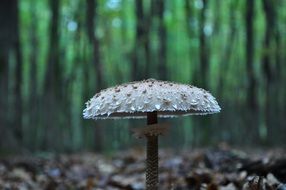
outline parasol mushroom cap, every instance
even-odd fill
[[[209,92],[203,89],[190,85],[174,83],[174,82],[163,81],[152,79],[146,80],[127,83],[106,89],[99,92],[86,103],[86,107],[83,112],[83,116],[87,119],[128,118],[146,118],[148,112],[157,111],[158,117],[175,117],[181,115],[202,115],[220,112],[221,109],[216,100]]]

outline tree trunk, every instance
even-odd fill
[[[195,28],[195,26],[194,28],[196,18],[195,17],[195,8],[194,1],[190,0],[185,0],[185,10],[186,18],[187,32],[189,39],[191,45],[192,42],[192,41],[197,39]],[[199,72],[200,68],[200,64],[198,59],[196,53],[194,53],[194,47],[193,49],[190,45],[189,51],[190,57],[190,63],[192,64],[191,71],[190,81],[194,83],[194,84],[198,84],[198,81],[200,81],[199,76],[200,76]]]
[[[133,57],[132,70],[132,79],[135,80],[140,80],[142,76],[140,71],[143,64],[142,63],[144,58],[143,55],[142,46],[144,42],[144,24],[145,26],[144,19],[143,0],[137,0],[135,3],[136,24],[136,36],[134,50],[132,57]]]
[[[62,77],[61,72],[62,70],[60,66],[60,59],[59,54],[60,56],[59,45],[59,12],[60,0],[49,0],[49,3],[51,11],[51,22],[49,32],[49,49],[47,67],[45,78],[45,91],[43,95],[46,99],[46,103],[45,107],[42,107],[44,122],[44,135],[43,139],[44,139],[41,149],[56,148],[58,147],[58,141],[53,138],[53,135],[59,133],[59,128],[58,124],[61,112],[59,109],[62,107],[60,106],[62,99],[61,95],[62,81]]]
[[[265,80],[265,91],[266,95],[265,106],[265,119],[267,132],[267,136],[271,138],[275,138],[275,132],[274,132],[277,128],[277,126],[270,127],[272,123],[271,117],[277,117],[275,116],[277,115],[272,113],[276,110],[272,108],[278,105],[274,104],[276,103],[272,97],[275,96],[274,93],[274,86],[275,78],[278,76],[274,72],[275,67],[271,66],[276,64],[274,63],[276,62],[272,62],[271,56],[273,55],[275,56],[274,50],[275,46],[272,46],[273,42],[275,43],[276,12],[275,11],[275,3],[269,0],[263,0],[263,6],[265,14],[266,29],[264,37],[263,51],[262,58],[262,67]],[[278,51],[280,50],[275,50]]]
[[[143,43],[145,54],[145,69],[144,78],[149,78],[151,72],[151,68],[150,67],[152,63],[151,57],[150,44],[149,45],[150,41],[150,23],[152,22],[152,18],[151,11],[150,9],[146,10],[145,9],[144,22],[144,38]]]
[[[59,48],[59,7],[60,1],[56,0],[49,0],[50,4],[51,12],[51,22],[49,34],[50,44],[48,62],[46,80],[46,89],[51,91],[56,90],[56,86],[61,80],[56,80],[61,78],[60,74],[59,53],[60,55]]]
[[[4,1],[0,1],[0,94],[1,92],[0,101],[0,129],[2,132],[0,138],[1,139],[0,144],[3,145],[2,140],[4,143],[5,134],[5,130],[9,129],[8,128],[7,126],[8,122],[7,118],[8,114],[7,115],[8,109],[8,76],[9,68],[8,55],[14,41],[12,33],[13,27],[11,19],[13,16],[12,12],[13,8],[13,4],[12,1],[8,0],[2,0]]]
[[[203,7],[200,13],[200,17],[199,22],[200,22],[199,27],[199,39],[200,47],[199,51],[200,65],[200,70],[199,72],[201,76],[199,77],[200,79],[199,83],[201,88],[207,88],[208,81],[209,65],[209,48],[207,42],[206,36],[204,31],[206,19],[206,12],[208,0],[202,0],[203,4]]]
[[[32,146],[34,149],[38,148],[37,145],[41,140],[38,137],[38,133],[41,129],[41,127],[38,127],[39,118],[38,109],[37,82],[37,75],[38,69],[37,65],[38,59],[38,51],[37,20],[38,22],[36,13],[35,15],[35,10],[34,3],[32,6],[32,3],[30,7],[31,13],[31,23],[30,34],[31,48],[32,50],[30,56],[30,76],[29,80],[30,85],[29,90],[29,101],[28,99],[29,106],[26,108],[29,114],[29,124],[28,128],[30,129],[28,132],[27,136],[24,135],[25,140],[28,144],[28,146]],[[33,141],[30,137],[34,137]],[[33,142],[36,141],[37,143]],[[35,3],[35,1],[32,2]]]
[[[246,0],[246,13],[245,17],[246,21],[246,48],[245,46],[246,54],[246,60],[247,76],[248,80],[247,93],[247,104],[250,110],[255,111],[257,110],[256,91],[256,83],[254,69],[254,65],[253,67],[254,61],[254,52],[253,31],[254,11],[254,7],[255,5],[254,0]]]
[[[88,36],[93,46],[93,62],[96,75],[96,81],[97,89],[101,89],[104,85],[103,78],[103,66],[101,62],[100,51],[99,39],[98,38],[95,34],[95,27],[96,27],[94,23],[98,24],[97,20],[98,16],[97,15],[97,0],[87,0],[87,26]]]
[[[0,50],[0,91],[1,95],[0,100],[0,128],[1,132],[0,137],[0,149],[2,149],[7,148],[3,146],[6,145],[6,138],[9,137],[7,133],[11,132],[10,131],[10,129],[8,126],[8,114],[7,112],[9,111],[8,106],[8,74],[9,70],[8,69],[9,65],[8,58],[8,53],[6,52],[5,51],[3,47],[1,47]],[[0,33],[1,37],[3,36],[2,29],[2,27]],[[2,23],[3,22],[0,22],[0,26],[3,26]],[[2,43],[2,38],[1,40],[0,47]],[[0,14],[2,13],[0,10]],[[1,15],[0,17],[1,19]]]
[[[15,19],[15,33],[16,37],[15,46],[15,51],[14,49],[16,64],[16,73],[15,71],[16,78],[15,76],[16,83],[14,91],[15,99],[14,104],[15,116],[14,120],[15,132],[14,132],[16,137],[20,143],[21,145],[23,140],[22,121],[22,69],[22,56],[20,38],[19,20],[18,9],[18,1],[15,1],[14,9]]]
[[[22,92],[21,88],[22,74],[22,61],[20,45],[19,32],[18,7],[18,1],[2,0],[0,3],[0,90],[1,94],[0,101],[0,125],[1,135],[0,137],[1,141],[0,145],[4,144],[11,148],[11,146],[17,146],[18,142],[21,141],[22,135],[21,129],[22,109]],[[10,56],[13,56],[16,63],[15,68],[15,77],[13,76],[16,82],[15,86],[13,89],[13,94],[9,94],[8,90],[10,85],[9,82],[9,59]],[[13,100],[13,105],[9,105],[9,100],[11,96]],[[13,112],[11,114],[11,107]]]
[[[246,36],[245,50],[246,62],[246,70],[248,82],[247,85],[247,94],[245,113],[246,123],[251,126],[251,129],[247,132],[246,137],[246,139],[250,139],[250,137],[253,139],[258,139],[261,137],[261,133],[258,133],[262,130],[258,124],[258,115],[257,110],[258,112],[257,93],[257,88],[255,75],[254,68],[254,28],[253,30],[255,15],[254,16],[255,1],[253,0],[246,0],[245,24]]]
[[[87,0],[87,18],[86,16],[87,31],[88,37],[91,43],[92,43],[93,53],[92,61],[96,75],[96,90],[98,91],[104,87],[103,78],[103,66],[101,62],[99,44],[99,40],[95,34],[95,22],[97,25],[97,11],[96,13],[97,7],[97,0]],[[101,126],[96,126],[95,131],[95,150],[97,151],[101,151],[102,149],[102,130]]]
[[[219,34],[221,30],[222,20],[221,21],[223,11],[222,10],[222,1],[220,0],[215,0],[215,18],[214,22],[213,35],[215,35]],[[230,3],[233,4],[233,2]],[[236,0],[235,2],[237,2]]]
[[[158,67],[159,77],[161,80],[165,80],[168,78],[167,73],[167,33],[164,21],[164,15],[165,1],[163,0],[158,0],[157,4],[158,8],[159,27],[159,33],[158,33],[160,41],[159,45],[159,49],[158,56],[159,60]]]
[[[263,71],[266,78],[266,83],[271,83],[273,79],[273,73],[271,65],[271,58],[272,50],[271,43],[275,35],[275,14],[276,14],[273,6],[273,2],[268,0],[263,0],[263,6],[265,14],[266,20],[266,29],[264,37],[264,48],[262,61],[263,67]]]

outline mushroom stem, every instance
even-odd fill
[[[146,169],[146,190],[157,190],[158,188],[159,183],[158,174],[158,135],[156,134],[154,135],[146,135],[147,143],[147,150]],[[147,124],[149,125],[158,123],[157,122],[157,112],[155,111],[153,112],[148,112],[147,115]]]

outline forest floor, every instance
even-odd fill
[[[106,156],[94,153],[64,154],[50,157],[36,156],[8,156],[0,158],[0,189],[17,189],[24,190],[33,189],[38,190],[42,189],[49,190],[81,189],[94,190],[114,190],[118,189],[133,190],[140,190],[144,189],[145,155],[144,150],[132,149],[131,150],[119,152],[111,156]],[[177,190],[197,190],[201,189],[212,190],[220,189],[227,190],[243,189],[256,190],[262,189],[269,190],[286,190],[286,152],[282,149],[244,151],[222,147],[223,148],[207,149],[186,150],[179,152],[161,149],[160,152],[160,189],[164,190],[168,190],[172,189]]]

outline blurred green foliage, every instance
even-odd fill
[[[59,75],[53,88],[47,89],[48,66],[54,64],[49,61],[52,50],[51,26],[55,22],[51,8],[52,0],[19,0],[18,8],[20,21],[19,30],[23,64],[21,86],[23,110],[21,116],[21,126],[6,126],[10,127],[21,127],[21,140],[16,137],[14,141],[21,149],[35,151],[39,150],[60,151],[90,150],[109,151],[130,146],[137,146],[139,142],[130,135],[129,127],[144,125],[144,121],[85,121],[81,118],[85,102],[102,88],[134,80],[132,76],[134,60],[134,55],[138,52],[139,58],[137,71],[141,78],[161,78],[158,68],[160,61],[160,44],[162,40],[159,28],[161,21],[166,32],[166,62],[163,62],[167,71],[165,79],[201,86],[201,71],[207,69],[207,84],[202,86],[217,97],[222,107],[222,113],[214,116],[185,118],[170,120],[173,124],[170,134],[161,139],[165,146],[203,146],[224,141],[235,145],[281,145],[286,136],[285,122],[286,92],[284,85],[286,78],[285,60],[286,38],[286,1],[280,0],[275,1],[261,0],[255,1],[253,9],[253,50],[251,66],[255,83],[255,99],[259,107],[253,109],[248,101],[249,91],[249,78],[246,58],[247,54],[246,49],[249,35],[246,34],[246,11],[249,0],[189,0],[163,1],[163,21],[152,15],[152,6],[159,2],[150,0],[143,1],[144,15],[149,15],[147,24],[149,31],[147,37],[142,34],[148,42],[148,48],[150,52],[150,67],[146,73],[146,54],[138,45],[142,44],[137,35],[138,23],[143,21],[136,17],[136,0],[96,0],[93,31],[99,47],[99,62],[103,69],[101,87],[97,82],[94,55],[94,45],[87,33],[87,18],[88,0],[59,0],[59,12],[57,29],[58,43],[56,55],[58,57]],[[266,14],[274,15],[273,32],[268,46],[265,41],[268,35]],[[9,61],[9,85],[12,90],[16,81],[13,56]],[[52,94],[51,102],[58,105],[47,109],[51,104],[47,101],[50,91],[61,89],[59,94]],[[206,51],[207,68],[201,67],[203,59],[200,55],[200,51]],[[274,79],[267,78],[267,71],[264,65],[269,65]],[[8,112],[7,121],[13,120],[13,107]],[[272,7],[268,9],[264,8],[267,2],[272,2]],[[13,105],[15,97],[11,95],[9,105]],[[36,82],[33,86],[31,77],[34,73]],[[32,88],[37,92],[31,99]],[[2,140],[3,147],[10,147]],[[202,48],[202,37],[205,43]],[[8,94],[13,94],[11,89]],[[205,14],[205,20],[201,19]],[[33,60],[36,64],[32,65]]]

